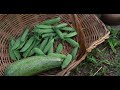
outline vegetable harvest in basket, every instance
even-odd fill
[[[48,20],[47,20],[34,26],[34,27],[31,33],[29,27],[26,27],[24,31],[20,37],[15,40],[11,35],[9,43],[9,53],[11,60],[13,63],[8,66],[5,71],[5,76],[31,76],[54,68],[61,67],[61,69],[64,69],[68,67],[68,65],[73,61],[71,60],[75,60],[76,58],[77,53],[80,47],[79,43],[73,39],[77,34],[76,30],[74,28],[70,27],[69,27],[67,23],[58,23],[62,20],[61,19],[60,17],[52,19]],[[61,52],[64,50],[64,43],[67,43],[71,45],[73,49],[72,49],[71,53],[70,53],[66,55]],[[61,39],[62,43],[59,42],[56,49],[55,46],[55,42],[56,42]]]

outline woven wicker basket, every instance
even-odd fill
[[[0,19],[0,76],[2,76],[4,75],[4,71],[7,65],[8,65],[11,63],[8,51],[8,42],[11,35],[12,35],[17,38],[18,36],[22,34],[23,31],[27,24],[31,26],[31,28],[36,24],[47,19],[49,19],[60,16],[62,18],[62,22],[64,22],[68,23],[77,30],[78,34],[75,39],[80,43],[81,47],[79,52],[77,56],[77,59],[72,62],[69,66],[69,67],[64,70],[57,69],[53,70],[40,74],[41,75],[50,75],[65,76],[69,75],[70,71],[74,69],[78,64],[85,59],[88,53],[98,45],[105,41],[105,39],[108,39],[110,33],[105,26],[96,16],[97,15],[91,14],[9,14]],[[71,47],[67,44],[65,44],[65,47],[63,53],[69,53]]]

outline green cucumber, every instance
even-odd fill
[[[32,57],[24,58],[24,59],[17,61],[9,65],[5,70],[5,76],[31,76],[35,75],[44,71],[46,71],[50,70],[54,68],[60,67],[62,63],[62,60],[59,58],[50,57],[46,56],[45,57],[41,56],[34,56]]]

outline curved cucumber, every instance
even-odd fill
[[[46,56],[45,57],[41,56],[43,57],[39,56],[34,56],[32,57],[26,58],[15,62],[11,64],[6,68],[5,72],[5,76],[32,76],[42,72],[45,71],[55,68],[60,67],[62,63],[62,60],[59,58],[50,57]]]

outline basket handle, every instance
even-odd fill
[[[78,17],[77,14],[69,14],[69,16],[72,22],[73,27],[75,28],[78,33],[78,38],[79,38],[78,42],[80,42],[80,51],[81,55],[77,57],[80,57],[78,59],[82,57],[86,52],[86,43],[85,36],[83,31],[84,29],[82,27]]]

